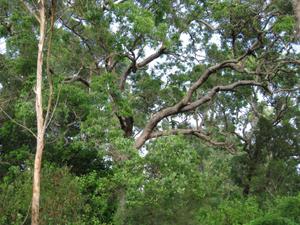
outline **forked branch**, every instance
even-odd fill
[[[154,60],[158,58],[163,54],[166,52],[166,48],[163,44],[156,52],[150,55],[143,60],[141,62],[137,63],[135,58],[130,57],[130,58],[132,62],[122,75],[120,79],[120,86],[119,84],[120,90],[124,90],[127,78],[131,72],[135,72],[139,69],[144,67],[150,63]]]
[[[261,42],[259,37],[258,40],[242,55],[236,59],[226,60],[216,65],[212,66],[205,70],[198,80],[190,87],[186,94],[179,102],[174,105],[161,110],[153,115],[148,122],[142,132],[140,136],[136,139],[135,146],[136,148],[140,148],[151,136],[154,129],[161,120],[169,116],[184,112],[193,110],[198,107],[212,100],[217,93],[221,91],[231,91],[240,86],[259,86],[263,87],[262,84],[253,80],[243,80],[239,81],[226,85],[221,85],[213,87],[207,94],[194,101],[192,99],[193,95],[197,89],[201,87],[208,79],[211,75],[222,69],[227,68],[236,69],[235,66],[237,64],[253,53],[253,51],[260,47]]]

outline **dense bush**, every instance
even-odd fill
[[[82,224],[80,218],[84,205],[84,200],[80,194],[78,181],[76,177],[72,176],[67,168],[59,168],[49,165],[45,165],[43,169],[42,180],[42,190],[40,208],[41,206],[41,211],[40,224]],[[25,224],[30,224],[31,203],[30,205],[32,186],[32,170],[29,168],[22,172],[16,167],[11,167],[9,173],[0,184],[0,224],[5,225],[12,224],[16,225]]]
[[[279,215],[269,215],[262,217],[255,220],[247,224],[248,225],[297,225],[297,223],[295,223],[292,221],[286,218],[278,216]]]

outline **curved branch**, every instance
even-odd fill
[[[131,58],[132,62],[126,70],[121,77],[119,86],[121,90],[124,90],[127,78],[131,72],[137,72],[135,71],[147,65],[154,60],[158,58],[163,54],[166,52],[166,48],[163,44],[156,52],[150,55],[140,62],[138,63],[136,63],[136,59],[135,59],[131,57],[128,58]]]
[[[71,83],[77,81],[81,82],[82,83],[87,87],[88,87],[89,89],[90,85],[89,81],[86,80],[79,75],[83,68],[83,66],[81,66],[77,73],[76,73],[69,77],[65,78],[64,83]]]
[[[227,142],[221,142],[214,140],[207,134],[201,130],[199,129],[174,129],[170,130],[153,132],[149,137],[149,139],[156,138],[164,136],[176,135],[180,134],[185,135],[193,135],[205,141],[205,143],[211,146],[224,148],[225,149],[232,153],[236,152],[236,151],[233,145]]]
[[[90,87],[90,83],[86,80],[79,76],[75,76],[73,77],[69,77],[64,80],[64,83],[71,83],[77,81],[81,82],[83,84],[87,87],[89,88]]]
[[[213,88],[211,90],[208,94],[204,96],[193,102],[189,103],[185,106],[181,108],[179,112],[183,112],[190,111],[202,105],[207,102],[211,101],[216,94],[221,91],[232,91],[236,88],[240,86],[259,86],[266,89],[267,88],[260,83],[252,80],[241,80],[228,85],[224,85],[216,86]],[[270,92],[269,90],[266,91]]]
[[[158,51],[152,54],[143,60],[139,63],[136,64],[136,68],[138,69],[143,67],[147,65],[151,62],[159,57],[166,52],[166,48],[163,44],[158,50]]]
[[[77,36],[88,49],[92,54],[93,55],[92,51],[92,47],[89,43],[87,38],[86,38],[72,27],[67,24],[62,18],[59,18],[62,25],[66,28],[71,32]]]
[[[171,107],[166,108],[154,114],[154,115],[149,121],[140,136],[136,139],[135,146],[136,148],[140,148],[149,138],[150,137],[153,130],[160,121],[165,118],[171,115],[174,115],[179,113],[193,110],[198,107],[212,100],[213,98],[218,92],[223,91],[231,91],[240,86],[257,86],[264,87],[262,84],[252,80],[243,80],[227,85],[221,86],[217,86],[211,89],[211,90],[207,95],[203,96],[199,99],[191,103],[187,102],[185,105],[184,99],[185,98],[175,105]]]
[[[246,52],[237,59],[226,60],[220,63],[210,67],[204,71],[204,72],[200,77],[189,89],[186,94],[178,103],[173,106],[163,109],[152,116],[141,134],[136,140],[135,145],[136,148],[140,148],[149,138],[153,130],[156,126],[162,119],[167,117],[178,113],[192,110],[205,103],[210,101],[219,91],[229,91],[239,86],[250,85],[262,86],[263,85],[252,80],[244,80],[240,81],[227,85],[221,86],[217,86],[211,89],[210,93],[195,101],[191,103],[190,102],[195,91],[206,82],[211,75],[220,70],[226,68],[230,68],[236,71],[236,65],[243,60],[254,51],[261,46],[261,35],[258,38]]]

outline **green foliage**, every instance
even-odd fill
[[[83,202],[84,198],[81,196],[79,186],[79,181],[69,173],[68,168],[57,168],[48,164],[46,164],[43,169],[42,179],[41,210],[40,224],[82,224],[80,218],[84,207]],[[21,171],[16,167],[11,167],[7,176],[3,178],[3,181],[0,186],[1,193],[0,196],[0,209],[1,215],[0,224],[22,224],[25,220],[25,224],[29,224],[30,219],[32,180],[32,175],[31,168],[26,168],[25,171]]]
[[[219,224],[220,225],[233,225],[244,224],[254,219],[263,215],[263,213],[258,204],[255,198],[243,199],[245,198],[237,198],[232,200],[225,200],[215,208],[208,207],[200,209],[199,214],[199,224],[215,225]]]
[[[294,17],[290,16],[282,16],[284,17],[280,17],[276,22],[273,29],[277,32],[279,33],[282,32],[286,32],[290,33],[294,31],[293,30],[295,26],[295,21]]]
[[[128,196],[127,202],[128,212],[125,220],[127,224],[190,224],[194,224],[196,210],[202,197],[202,191],[201,178],[198,172],[198,164],[199,160],[195,151],[185,140],[179,137],[162,139],[150,145],[148,155],[144,158],[145,167],[145,171],[140,171],[140,180],[136,174],[133,182],[129,185],[127,190]]]
[[[292,197],[283,197],[279,199],[276,203],[277,204],[275,212],[277,212],[280,216],[288,218],[298,224],[300,224],[300,194],[299,192],[298,196]]]
[[[82,177],[79,180],[79,187],[82,194],[87,197],[84,203],[84,209],[81,215],[82,219],[86,224],[90,224],[92,225],[108,223],[111,221],[115,208],[115,204],[112,197],[108,191],[110,187],[109,176],[105,177],[100,177],[96,172],[92,172]]]
[[[267,216],[257,219],[247,224],[248,225],[297,225],[297,224],[286,218],[281,217],[274,215],[267,215]]]
[[[265,118],[261,118],[258,123],[258,127],[255,132],[255,142],[246,153],[233,158],[232,169],[233,178],[238,185],[244,187],[245,195],[249,192],[259,195],[263,193],[276,194],[274,195],[288,193],[293,194],[297,193],[299,186],[299,175],[297,171],[297,167],[299,160],[296,156],[299,152],[299,141],[297,135],[297,130],[292,125],[288,123],[281,126],[275,127],[271,124],[269,120]]]
[[[56,21],[52,35],[51,54],[47,59],[48,43],[44,47],[43,90],[43,107],[45,116],[50,92],[46,67],[48,62],[53,82],[53,98],[46,131],[43,167],[41,208],[41,224],[100,224],[104,225],[145,224],[177,225],[186,224],[196,225],[267,224],[299,224],[299,196],[295,197],[300,188],[299,163],[299,56],[295,25],[296,21],[291,0],[275,0],[271,1],[251,0],[246,1],[230,0],[205,1],[201,0],[144,0],[68,1],[57,1]],[[6,43],[6,52],[0,55],[0,224],[22,224],[30,206],[32,166],[37,139],[28,131],[36,132],[35,95],[37,48],[39,24],[35,17],[18,0],[0,0],[0,41]],[[166,132],[170,129],[199,129],[200,135],[174,136],[151,138],[139,149],[134,148],[135,142],[143,131]],[[241,80],[252,80],[265,86],[244,86],[225,92],[216,86],[228,85]],[[188,103],[182,100],[196,81],[199,87],[191,96]],[[47,13],[47,42],[50,34],[50,1],[46,1]],[[195,109],[186,111],[194,102],[202,98],[203,104]],[[168,114],[162,120],[156,112],[163,110]],[[36,1],[24,0],[37,10]],[[119,81],[126,77],[124,89]],[[30,212],[24,224],[29,224]],[[234,155],[227,153],[229,146]],[[209,99],[214,90],[217,95]],[[256,41],[255,49],[249,50]],[[275,93],[269,94],[266,87]],[[219,66],[224,68],[213,71]]]
[[[300,221],[299,216],[299,193],[298,196],[290,197],[280,197],[276,199],[275,200],[273,204],[269,205],[268,211],[263,215],[246,224],[253,225],[278,225],[295,225],[299,224]]]

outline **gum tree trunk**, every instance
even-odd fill
[[[45,132],[43,112],[42,103],[42,79],[43,57],[43,50],[45,39],[45,28],[46,24],[45,17],[45,11],[44,0],[40,0],[39,3],[40,8],[39,9],[40,34],[40,36],[38,47],[37,67],[36,80],[36,90],[35,88],[36,96],[36,103],[35,108],[36,106],[37,130],[37,142],[35,159],[34,164],[33,187],[32,203],[32,207],[31,224],[34,225],[39,225],[39,213],[40,191],[40,185],[41,167],[42,157],[44,146],[44,136]]]

